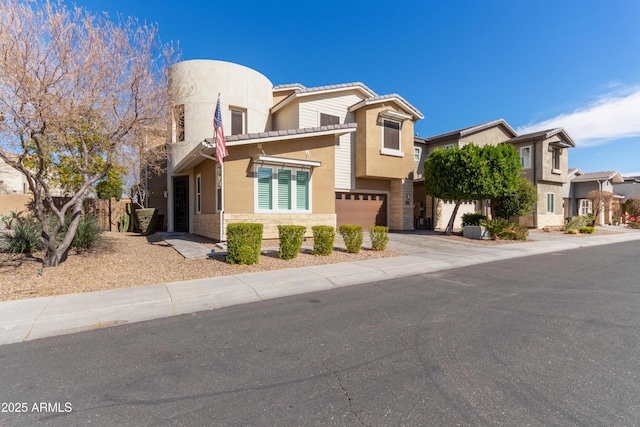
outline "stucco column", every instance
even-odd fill
[[[390,230],[413,230],[413,184],[412,180],[404,179],[393,179],[390,184],[389,209],[390,212],[389,225]]]

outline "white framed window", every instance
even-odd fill
[[[402,127],[401,122],[384,118],[382,120],[382,143],[381,154],[403,157],[405,155],[401,150],[401,129]]]
[[[196,179],[196,212],[197,214],[201,214],[202,209],[201,192],[202,185],[201,178],[201,174],[197,174]]]
[[[222,210],[222,169],[220,165],[216,165],[216,211],[219,212]]]
[[[521,164],[523,169],[527,169],[531,168],[531,146],[527,146],[529,147],[521,147],[520,150],[520,154]]]
[[[580,202],[580,215],[587,215],[591,213],[592,213],[592,204],[591,200],[585,199],[581,199]]]
[[[554,214],[555,212],[555,193],[547,193],[546,198],[546,212],[549,214]]]
[[[235,108],[230,108],[231,118],[231,135],[235,135],[242,134],[246,133],[245,129],[246,129],[245,123],[246,121],[246,112],[243,110]]]
[[[284,166],[257,165],[255,173],[255,212],[296,212],[307,213],[311,211],[311,170]]]
[[[421,148],[419,147],[414,147],[414,161],[418,161],[420,160],[421,152]]]
[[[552,147],[552,173],[556,174],[560,174],[561,172],[560,165],[561,149],[559,148],[554,147],[553,149]]]

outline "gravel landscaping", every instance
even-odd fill
[[[95,291],[212,277],[325,264],[331,264],[402,255],[391,251],[373,251],[364,248],[359,254],[351,254],[339,249],[334,250],[333,254],[325,257],[312,255],[307,248],[295,259],[285,261],[277,257],[278,241],[265,242],[264,247],[272,247],[274,251],[261,255],[259,264],[249,266],[226,264],[224,254],[210,259],[185,260],[179,253],[163,241],[150,242],[146,237],[131,233],[104,232],[101,246],[92,252],[76,254],[73,250],[66,261],[56,268],[42,269],[41,257],[43,253],[28,255],[0,253],[0,301],[22,299],[74,293]],[[216,247],[211,240],[197,236],[188,236],[210,248]],[[306,241],[303,246],[310,246],[312,242]]]

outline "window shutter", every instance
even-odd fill
[[[296,210],[309,210],[309,171],[296,171]]]
[[[265,210],[272,210],[272,170],[269,168],[258,168],[258,208]]]
[[[278,210],[291,210],[291,170],[278,170]]]

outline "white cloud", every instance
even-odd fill
[[[629,93],[622,95],[618,92],[604,96],[592,104],[568,114],[562,114],[550,119],[527,125],[517,129],[517,133],[521,134],[560,127],[564,128],[576,143],[577,146],[585,147],[605,144],[611,141],[626,138],[640,136],[640,88],[636,87]]]

